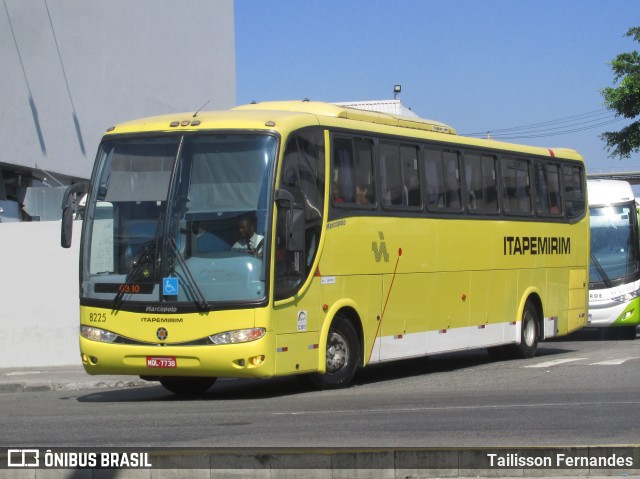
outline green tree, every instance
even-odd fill
[[[607,108],[614,111],[616,115],[629,119],[634,119],[640,115],[640,54],[635,50],[631,52],[619,54],[613,61],[609,62],[615,75],[614,83],[619,84],[615,87],[608,87],[601,90]],[[637,120],[617,132],[605,132],[600,137],[606,142],[610,157],[630,158],[631,153],[640,151],[640,120]],[[629,28],[625,36],[632,37],[635,41],[640,43],[640,27]]]

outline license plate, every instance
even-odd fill
[[[177,362],[175,357],[147,357],[146,360],[148,368],[177,368]]]

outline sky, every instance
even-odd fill
[[[585,159],[588,172],[640,171],[640,153],[628,159],[611,158],[600,135],[603,131],[617,131],[631,122],[606,109],[600,89],[616,85],[609,62],[621,53],[640,49],[640,45],[624,35],[631,27],[640,26],[640,2],[634,0],[242,0],[235,0],[237,104],[259,101],[304,99],[333,102],[393,99],[394,84],[403,86],[398,98],[417,115],[449,124],[460,134],[490,134],[496,139],[547,147],[566,147],[578,150]]]

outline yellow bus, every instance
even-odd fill
[[[301,374],[318,388],[347,387],[358,368],[381,362],[473,348],[487,348],[493,356],[533,357],[540,340],[567,334],[585,325],[588,300],[589,238],[584,162],[574,150],[538,148],[458,136],[451,127],[435,121],[365,111],[317,101],[253,103],[226,111],[168,115],[124,123],[108,129],[100,145],[88,193],[81,242],[80,275],[80,347],[82,362],[88,374],[130,374],[157,381],[175,394],[197,394],[206,391],[218,377],[257,378]],[[74,185],[65,197],[62,246],[70,243]]]

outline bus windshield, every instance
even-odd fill
[[[98,153],[96,178],[89,196],[87,229],[84,236],[82,264],[82,294],[84,298],[112,301],[115,308],[134,302],[190,303],[205,308],[212,302],[261,301],[266,297],[266,264],[261,253],[268,250],[265,240],[270,237],[268,216],[277,140],[274,136],[251,134],[192,135],[104,140]]]
[[[639,273],[639,266],[638,223],[635,201],[628,204],[597,207],[590,207],[591,227],[591,258],[590,281],[592,287],[612,287],[633,280]]]

